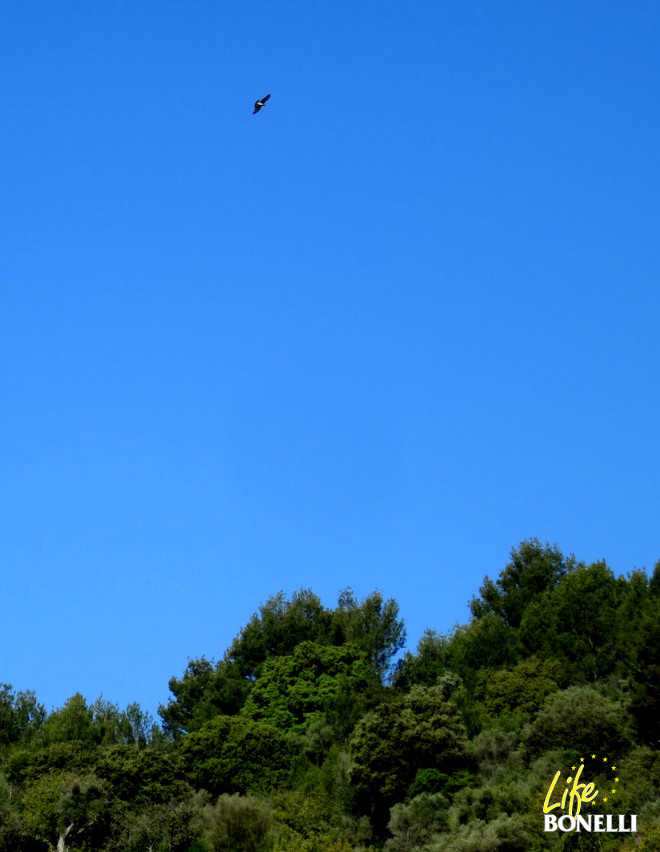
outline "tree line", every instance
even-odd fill
[[[376,591],[361,601],[344,589],[334,608],[325,607],[311,590],[273,596],[259,608],[220,659],[197,658],[169,682],[170,697],[155,720],[135,703],[124,709],[101,699],[89,704],[79,693],[48,715],[33,692],[16,692],[7,684],[0,686],[0,852],[352,852],[383,849],[387,852],[536,852],[540,850],[660,850],[660,561],[650,576],[640,569],[618,578],[604,562],[586,564],[532,539],[519,544],[496,580],[487,577],[470,603],[471,619],[445,635],[427,630],[414,651],[405,651],[406,634],[397,603]],[[593,755],[615,755],[619,781],[609,803],[613,813],[637,813],[638,835],[545,833],[542,812],[546,790],[555,772]],[[595,778],[602,786],[610,782],[604,767]]]

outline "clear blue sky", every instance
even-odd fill
[[[348,584],[362,597],[377,587],[399,601],[412,649],[427,626],[443,632],[468,619],[467,603],[486,574],[496,576],[519,541],[537,536],[588,562],[604,557],[618,574],[660,559],[660,5],[656,2],[484,2],[429,0],[417,2],[39,2],[24,0],[0,8],[0,399],[2,614],[0,621],[0,681],[34,690],[50,710],[77,692],[155,711],[190,656],[219,658],[241,626],[271,593],[312,587],[329,607]],[[268,92],[272,100],[254,117],[252,103]]]

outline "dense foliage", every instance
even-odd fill
[[[471,604],[472,620],[443,636],[429,629],[414,652],[404,651],[405,631],[396,603],[376,592],[359,602],[348,589],[330,610],[309,590],[271,597],[244,627],[220,660],[191,660],[181,676],[170,679],[171,700],[159,709],[160,725],[134,704],[123,710],[100,699],[90,705],[79,693],[49,715],[34,695],[0,684],[0,852],[342,852],[383,849],[387,852],[534,852],[542,850],[660,850],[660,562],[651,577],[641,570],[617,578],[603,561],[586,565],[534,540],[521,543],[495,581],[487,577]],[[613,783],[608,766],[596,765],[601,755],[617,767],[616,786],[597,812],[638,815],[638,834],[544,832],[542,808],[552,776],[584,762],[603,791]]]

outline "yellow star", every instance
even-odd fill
[[[616,768],[617,767],[613,766],[610,768],[614,771]]]
[[[582,762],[584,762],[584,757],[581,757],[580,760]]]
[[[597,756],[594,754],[591,755],[592,759],[593,759]]]
[[[614,778],[615,782],[618,782],[619,778],[617,777]]]
[[[605,802],[607,801],[607,797],[604,797],[603,800]]]
[[[612,789],[611,792],[614,793],[616,792],[616,789]]]
[[[604,757],[603,760],[605,762],[607,761],[607,757]]]
[[[576,766],[572,766],[571,769],[574,770],[576,769]]]

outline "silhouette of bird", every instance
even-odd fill
[[[272,95],[268,94],[261,99],[256,101],[254,105],[254,110],[253,114],[255,114],[263,107],[270,97]]]

